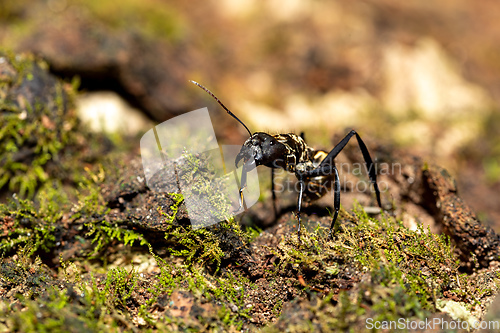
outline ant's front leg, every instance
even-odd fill
[[[335,230],[336,232],[338,228],[339,227],[334,225],[336,225],[336,221],[339,213],[340,205],[340,180],[338,170],[335,164],[333,164],[334,178],[334,215],[332,219],[332,221],[329,232],[329,237],[332,241]]]
[[[275,169],[273,168],[271,168],[271,182],[272,196],[273,206],[274,216],[276,220],[278,216],[277,202],[276,204],[276,200],[277,201],[275,185],[274,180],[275,182]]]
[[[344,148],[351,138],[355,136],[358,142],[358,145],[361,151],[364,158],[370,181],[373,185],[375,191],[377,203],[380,208],[383,208],[381,202],[380,195],[380,191],[377,182],[376,167],[374,164],[367,147],[361,138],[355,130],[351,130],[330,152],[327,156],[321,163],[317,169],[311,171],[311,174],[305,176],[315,176],[331,170],[331,166],[328,164],[332,164],[335,158]]]
[[[301,241],[300,237],[301,229],[301,208],[303,195],[304,189],[304,182],[302,178],[302,175],[298,174],[297,177],[299,181],[300,189],[298,199],[298,205],[297,203],[298,209],[297,213],[298,223],[298,237],[300,243]]]
[[[233,214],[240,212],[240,211],[243,207],[244,211],[247,208],[245,204],[243,195],[243,191],[246,187],[247,179],[247,173],[246,164],[244,164],[242,169],[241,184],[240,182],[239,187],[238,200],[239,206],[237,209],[233,211]],[[235,176],[236,178],[237,180],[237,176]]]
[[[331,224],[329,232],[329,238],[333,241],[333,236],[335,232],[338,228],[338,224],[336,227],[336,222],[338,217],[340,206],[340,194],[341,190],[340,185],[340,179],[339,175],[338,170],[334,162],[326,164],[315,169],[305,173],[305,177],[324,176],[329,176],[334,175],[334,213]]]

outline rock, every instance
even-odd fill
[[[51,65],[52,70],[58,74],[70,77],[78,75],[86,85],[94,89],[99,86],[104,87],[114,87],[136,105],[149,114],[151,118],[161,121],[191,110],[192,101],[198,97],[185,88],[188,84],[186,73],[191,63],[182,58],[188,55],[164,42],[148,40],[140,35],[125,31],[114,31],[99,23],[69,14],[39,27],[35,33],[23,40],[18,48],[43,55]]]

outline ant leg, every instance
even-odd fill
[[[356,138],[366,164],[369,177],[371,183],[373,184],[376,196],[377,202],[380,208],[382,208],[380,197],[380,192],[378,187],[375,167],[368,150],[365,144],[361,138],[354,129],[350,131],[332,150],[323,161],[318,168],[307,173],[306,176],[317,176],[325,173],[329,171],[330,165],[334,159],[346,145],[352,137],[352,136],[356,136]]]
[[[234,212],[233,210],[233,214],[238,212],[240,211],[242,207],[246,210],[246,206],[244,202],[243,191],[246,187],[247,175],[247,171],[245,165],[243,165],[242,172],[241,181],[239,189],[239,193],[238,198],[239,206]]]
[[[336,231],[337,231],[338,227],[338,224],[336,227],[336,221],[338,216],[340,205],[340,180],[338,170],[335,165],[333,165],[334,175],[335,173],[334,186],[334,214],[331,225],[330,229],[329,234],[330,239],[333,240],[333,236]],[[335,225],[335,229],[334,228]]]
[[[379,207],[382,208],[382,206],[380,196],[380,191],[377,183],[376,174],[376,167],[375,167],[368,150],[366,146],[359,135],[356,133],[356,137],[361,151],[364,159],[367,166],[369,178],[374,187],[375,192],[377,201]]]
[[[275,189],[275,185],[274,181],[275,177],[275,169],[273,168],[271,168],[271,184],[272,194],[273,208],[275,219],[277,219],[278,213],[276,200],[277,200]]]
[[[299,178],[300,190],[298,198],[298,205],[297,203],[298,209],[297,213],[298,223],[298,236],[299,242],[301,241],[300,237],[301,227],[301,208],[302,200],[304,189],[304,182],[302,179],[302,177]]]
[[[338,230],[338,226],[336,223],[338,217],[340,206],[340,191],[341,193],[340,180],[338,170],[334,162],[333,165],[329,164],[322,166],[324,167],[319,167],[304,174],[307,176],[318,176],[317,172],[321,172],[321,175],[326,176],[330,176],[333,171],[334,177],[334,213],[331,224],[329,232],[329,238],[333,241],[333,234]]]

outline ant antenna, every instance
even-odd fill
[[[250,135],[251,137],[252,135],[252,133],[251,132],[245,124],[238,118],[221,102],[212,92],[202,85],[192,80],[189,81],[202,89],[214,98],[222,107],[228,114],[234,118],[243,125]]]

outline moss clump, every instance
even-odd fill
[[[88,231],[86,237],[92,239],[94,253],[93,257],[102,256],[107,247],[115,247],[119,244],[130,245],[150,245],[162,253],[182,258],[187,265],[197,264],[213,267],[216,271],[224,258],[237,260],[240,253],[248,244],[248,236],[232,217],[220,223],[203,228],[194,228],[190,222],[183,195],[178,193],[166,193],[149,190],[143,185],[138,184],[137,178],[142,172],[142,165],[135,163],[115,171],[110,165],[116,165],[116,161],[108,161],[103,168],[108,171],[104,173],[97,172],[83,182],[89,194],[86,198],[80,200],[77,212],[81,211],[79,219],[85,220],[84,224]],[[180,176],[189,178],[181,181],[196,185],[192,189],[199,191],[198,196],[208,197],[212,188],[203,182],[218,184],[207,173],[187,168],[185,174],[179,166]],[[228,206],[223,196],[212,196],[211,204],[223,214],[228,211]],[[88,184],[95,178],[96,184]]]
[[[156,261],[159,269],[156,274],[139,273],[134,269],[130,270],[120,267],[109,269],[106,274],[83,273],[84,268],[78,268],[74,263],[61,262],[62,267],[58,275],[60,279],[53,279],[48,276],[49,271],[41,264],[39,259],[31,260],[29,249],[21,251],[17,254],[17,260],[2,264],[0,272],[0,288],[13,288],[12,295],[3,298],[0,304],[0,326],[6,329],[26,332],[53,331],[73,331],[72,324],[85,331],[91,330],[134,331],[138,327],[149,330],[153,329],[162,331],[179,332],[188,330],[203,331],[233,331],[241,329],[250,309],[245,306],[245,294],[252,284],[239,273],[225,272],[218,278],[207,274],[202,267],[170,263],[156,255],[151,247],[149,253]]]
[[[300,243],[295,235],[283,240],[273,252],[280,260],[276,274],[299,276],[299,282],[306,291],[328,293],[347,288],[352,290],[335,295],[336,302],[315,305],[319,311],[314,320],[326,324],[330,330],[337,329],[346,329],[359,322],[365,314],[376,320],[396,320],[400,318],[410,318],[423,319],[426,315],[437,311],[435,306],[437,299],[451,296],[459,298],[465,296],[458,286],[463,285],[464,276],[459,275],[459,260],[454,254],[448,236],[432,234],[421,226],[416,230],[409,230],[399,222],[387,217],[377,220],[370,218],[360,209],[342,222],[342,232],[338,233],[335,241],[330,241],[324,229],[318,228],[312,232],[303,231]],[[325,312],[331,316],[332,311],[335,319],[321,319]],[[351,226],[346,226],[349,221]],[[306,325],[303,321],[300,325]]]
[[[86,230],[82,228],[82,219],[103,221],[105,214],[110,211],[100,193],[99,178],[89,170],[78,177],[82,180],[79,191],[64,189],[61,183],[55,180],[40,188],[34,199],[19,199],[15,193],[7,204],[0,203],[0,218],[3,228],[3,232],[0,236],[0,255],[13,254],[25,245],[30,244],[31,254],[39,253],[42,249],[45,258],[53,259],[46,255],[52,252],[55,247],[61,247],[61,242],[68,238],[67,233],[73,233],[72,239],[77,233],[79,239],[83,239]],[[73,244],[70,239],[68,246]],[[69,197],[74,197],[74,203]]]
[[[283,331],[298,332],[310,332],[314,331],[323,332],[352,331],[373,331],[368,327],[376,323],[387,322],[400,323],[401,318],[412,320],[423,320],[431,313],[422,309],[417,297],[408,294],[401,288],[392,284],[384,286],[378,285],[368,280],[363,282],[352,292],[343,291],[336,295],[332,293],[323,298],[314,293],[310,295],[310,300],[303,300],[295,301],[285,307],[277,323],[261,330],[266,333]]]
[[[249,289],[255,287],[249,280],[238,273],[225,272],[219,277],[215,277],[205,272],[203,268],[193,265],[189,267],[180,265],[172,265],[157,257],[160,267],[160,273],[156,282],[152,284],[149,290],[153,295],[147,303],[141,307],[139,312],[143,315],[144,320],[154,327],[163,329],[167,331],[183,331],[187,330],[204,331],[216,331],[221,330],[226,331],[241,330],[244,321],[249,317],[250,308],[245,306],[245,296]],[[173,301],[169,305],[161,300],[180,290],[187,291],[190,298],[194,299],[194,304],[191,310],[191,315],[186,318],[173,318]],[[160,305],[159,311],[151,311]],[[166,318],[159,315],[166,314]]]
[[[61,227],[58,223],[63,216],[62,208],[68,205],[64,197],[60,197],[60,193],[55,190],[50,193],[43,192],[45,199],[39,205],[28,199],[18,199],[14,197],[9,204],[0,204],[0,221],[2,221],[3,233],[0,237],[0,253],[3,255],[11,253],[30,243],[31,255],[39,250],[43,250],[47,252],[55,245],[56,239],[56,233],[61,231]]]
[[[358,269],[371,271],[383,269],[387,270],[390,280],[395,282],[407,292],[413,295],[418,295],[420,301],[423,308],[431,310],[435,309],[435,298],[442,296],[443,292],[450,290],[459,283],[458,278],[459,260],[454,254],[448,236],[432,234],[429,230],[425,231],[421,225],[414,231],[408,229],[398,222],[388,219],[384,219],[380,221],[372,220],[368,223],[359,224],[357,228],[345,234],[345,246],[340,248],[345,256],[353,258],[353,263]],[[366,215],[358,212],[358,218],[370,221]]]
[[[165,238],[168,252],[175,256],[185,257],[186,263],[216,264],[217,270],[220,265],[222,260],[225,256],[230,257],[241,248],[245,247],[248,243],[248,236],[241,229],[240,225],[232,218],[207,228],[194,229],[190,226],[174,224],[179,206],[182,202],[183,196],[179,194],[171,194],[175,201],[174,205],[170,206],[171,214],[161,211],[167,225],[165,232]]]
[[[48,73],[46,63],[29,55],[16,55],[0,51],[0,190],[6,188],[17,193],[22,197],[33,197],[38,186],[49,180],[51,173],[48,167],[50,162],[57,163],[63,149],[76,141],[75,129],[78,124],[72,100],[74,93],[74,87],[64,84]]]
[[[60,255],[66,259],[73,256],[76,260],[98,259],[103,262],[108,262],[108,256],[113,253],[117,247],[123,246],[131,248],[138,245],[142,246],[142,252],[148,252],[148,247],[153,246],[162,253],[182,258],[187,265],[200,264],[218,270],[224,258],[238,260],[240,254],[248,245],[248,238],[234,218],[206,228],[194,229],[188,223],[182,195],[147,192],[147,203],[131,201],[122,212],[117,208],[110,208],[118,201],[115,196],[133,197],[131,193],[122,194],[123,188],[135,191],[146,191],[138,186],[129,186],[128,182],[137,179],[137,169],[134,177],[128,177],[115,183],[114,176],[105,172],[108,168],[99,164],[80,175],[80,189],[71,194],[71,201],[61,186],[49,187],[42,187],[36,195],[36,201],[14,197],[9,204],[0,204],[0,218],[3,222],[4,233],[0,235],[0,249],[3,254],[11,254],[30,241],[33,245],[33,254],[43,254],[48,261],[56,262]],[[121,190],[105,197],[110,184],[118,186]],[[147,215],[148,210],[155,214]]]
[[[136,284],[137,279],[135,275],[120,269],[113,269],[109,271],[103,283],[99,284],[93,276],[84,279],[80,273],[73,274],[73,278],[69,279],[66,271],[70,265],[62,263],[64,271],[60,280],[49,278],[48,271],[41,266],[38,258],[34,260],[34,264],[29,264],[32,260],[26,253],[22,252],[18,254],[20,259],[25,265],[32,266],[29,271],[19,273],[17,277],[30,293],[19,289],[17,294],[3,299],[0,305],[0,313],[2,318],[6,318],[2,323],[7,329],[26,332],[67,331],[83,332],[110,329],[116,330],[121,326],[127,327],[129,318],[121,312]],[[0,282],[6,281],[8,275],[16,270],[1,271]],[[43,284],[29,282],[39,277]],[[24,311],[17,311],[20,307]],[[15,261],[12,265],[18,265]],[[17,299],[12,303],[13,298]]]

